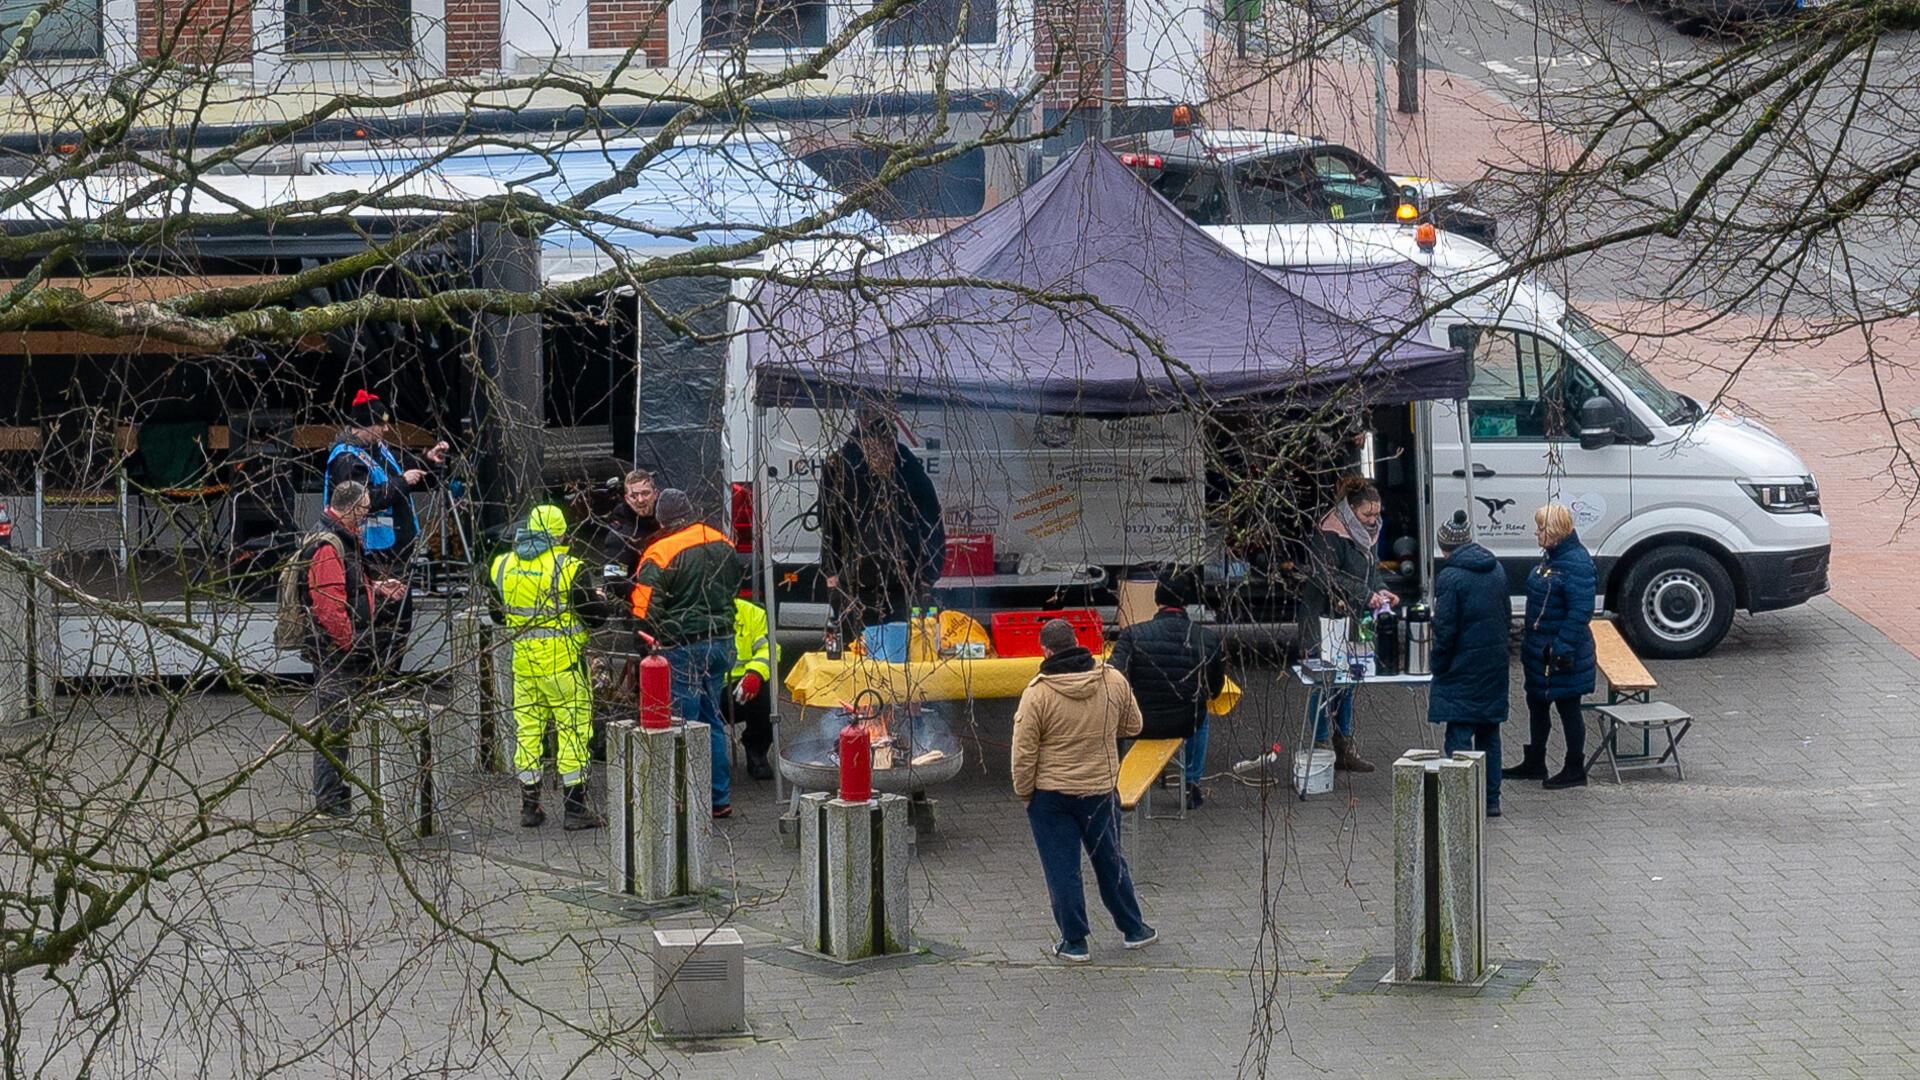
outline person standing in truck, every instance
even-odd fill
[[[856,640],[862,628],[906,619],[909,608],[920,604],[939,577],[945,554],[945,534],[939,497],[922,461],[897,439],[894,417],[869,405],[856,412],[853,436],[825,462],[820,487],[821,559],[830,601],[845,640]]]

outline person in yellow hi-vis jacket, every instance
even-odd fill
[[[741,723],[745,725],[741,740],[749,776],[757,780],[770,779],[773,774],[768,755],[772,742],[772,700],[774,695],[768,684],[773,681],[775,651],[768,632],[768,621],[765,609],[745,598],[736,596],[734,630],[736,661],[729,675],[730,690],[722,704],[728,724]]]
[[[539,505],[516,532],[513,549],[497,557],[490,568],[492,621],[508,628],[513,644],[513,709],[517,732],[515,766],[522,789],[521,826],[533,829],[546,821],[541,799],[543,743],[549,724],[555,730],[558,768],[564,796],[565,830],[598,829],[605,821],[589,808],[586,789],[592,719],[591,687],[582,658],[589,624],[598,625],[606,619],[605,603],[593,594],[584,562],[567,553],[565,513],[554,505]]]

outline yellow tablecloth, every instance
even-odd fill
[[[953,658],[901,664],[880,663],[850,656],[832,661],[819,651],[802,654],[783,682],[791,698],[801,706],[835,707],[850,701],[863,690],[873,688],[892,699],[947,700],[1016,698],[1039,671],[1040,657],[973,659]],[[1210,714],[1225,716],[1237,705],[1243,691],[1230,677],[1219,695],[1208,704]]]

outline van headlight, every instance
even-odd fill
[[[1781,514],[1807,513],[1820,514],[1821,509],[1817,485],[1811,475],[1785,480],[1741,480],[1738,484],[1760,508],[1770,513]]]

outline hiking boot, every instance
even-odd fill
[[[1545,764],[1546,751],[1544,747],[1537,750],[1529,743],[1525,748],[1522,764],[1506,767],[1503,772],[1504,778],[1527,780],[1545,780],[1548,776]]]
[[[523,784],[521,788],[522,794],[520,825],[524,828],[536,828],[542,825],[547,818],[541,803],[541,786],[537,782],[533,784]]]
[[[586,786],[584,782],[564,788],[564,814],[563,829],[567,831],[576,831],[596,829],[606,826],[605,820],[591,810],[586,797]]]
[[[1360,757],[1357,751],[1353,737],[1335,734],[1332,738],[1333,746],[1336,754],[1335,765],[1336,771],[1347,771],[1357,773],[1371,773],[1376,771],[1376,765]]]

